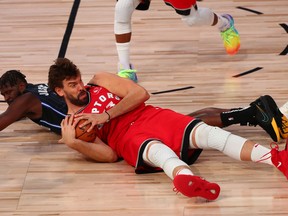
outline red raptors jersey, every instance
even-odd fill
[[[170,110],[143,104],[132,111],[118,117],[111,119],[110,122],[100,125],[96,128],[98,137],[112,148],[117,153],[118,157],[122,158],[131,165],[137,168],[143,166],[142,154],[141,153],[149,142],[146,141],[158,140],[168,146],[181,158],[188,158],[189,135],[192,129],[191,124],[195,118],[189,116],[183,115]],[[89,86],[87,89],[89,93],[89,104],[79,112],[90,113],[101,113],[112,108],[114,106],[121,101],[121,98],[102,87],[96,86]]]

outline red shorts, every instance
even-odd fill
[[[183,15],[188,15],[190,14],[190,10],[193,5],[196,5],[196,0],[164,0],[165,4],[170,6],[174,8],[177,13]]]
[[[119,157],[123,158],[127,163],[137,168],[137,170],[147,170],[147,168],[143,162],[142,154],[145,147],[151,140],[159,140],[173,150],[181,159],[191,165],[191,158],[189,154],[189,136],[193,128],[200,120],[196,120],[192,117],[178,113],[168,109],[164,109],[147,105],[149,106],[142,106],[126,114],[111,120],[111,122],[102,128],[104,133],[107,134],[107,140],[104,139],[112,149],[114,149]],[[193,155],[192,163],[195,161],[201,152],[201,150],[195,150],[199,153],[196,158]]]

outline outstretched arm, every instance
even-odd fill
[[[16,121],[24,117],[35,118],[40,118],[42,113],[41,108],[41,103],[37,97],[30,93],[26,93],[16,98],[8,107],[4,112],[0,114],[0,131],[4,129]]]

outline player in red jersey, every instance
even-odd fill
[[[220,188],[219,184],[209,182],[198,176],[194,175],[189,165],[195,161],[202,149],[213,149],[218,150],[230,157],[240,161],[250,161],[268,164],[277,167],[288,179],[288,153],[287,149],[279,151],[277,146],[271,150],[259,144],[236,135],[217,127],[210,126],[198,119],[177,113],[171,110],[144,104],[149,98],[148,92],[142,87],[127,79],[123,79],[110,73],[99,73],[94,76],[91,81],[95,86],[89,86],[85,87],[82,81],[80,71],[74,63],[67,59],[61,58],[56,60],[54,64],[50,66],[48,86],[64,98],[67,104],[69,115],[61,122],[63,143],[98,162],[116,162],[119,158],[123,158],[129,164],[135,167],[137,173],[163,170],[168,177],[172,179],[176,190],[189,197],[199,196],[209,200],[214,200],[219,196]],[[86,119],[94,125],[98,136],[92,144],[75,138],[75,126],[77,122],[77,119]]]
[[[234,26],[234,20],[232,16],[228,14],[218,15],[208,8],[198,6],[195,0],[164,0],[164,4],[171,6],[181,18],[184,23],[189,26],[214,26],[219,29],[226,51],[228,54],[232,55],[237,53],[240,47],[240,38],[238,33]],[[136,70],[135,70],[130,62],[130,43],[132,35],[132,25],[131,23],[132,15],[135,9],[142,10],[148,10],[150,5],[150,0],[118,0],[115,6],[114,27],[114,31],[119,62],[118,65],[118,75],[122,77],[130,79],[137,82]]]

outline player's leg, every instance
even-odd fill
[[[224,127],[222,123],[221,118],[220,116],[222,112],[229,111],[229,109],[225,109],[210,107],[206,108],[204,108],[188,114],[188,116],[189,116],[201,119],[203,121],[207,124],[209,125],[221,127]]]
[[[257,124],[256,120],[255,119],[255,108],[253,107],[240,108],[226,109],[210,107],[209,108],[205,108],[194,112],[187,115],[198,118],[205,122],[207,124],[212,126],[225,127],[235,124],[246,125],[252,125],[256,126]]]
[[[227,14],[221,15],[214,13],[211,9],[203,7],[197,7],[197,5],[194,5],[191,9],[191,10],[190,14],[186,16],[182,16],[182,21],[188,25],[191,26],[216,26],[219,30],[227,53],[232,55],[237,53],[240,47],[240,38],[238,33],[234,26],[234,20],[232,16]]]
[[[181,15],[183,22],[190,26],[217,26],[220,31],[226,51],[228,54],[232,55],[237,53],[240,47],[240,38],[238,32],[234,26],[234,20],[232,16],[227,14],[221,15],[214,13],[211,9],[203,7],[198,7],[195,0],[180,1],[176,0],[163,0],[166,4],[174,8],[177,13]],[[190,8],[188,10],[187,8],[190,4]]]
[[[125,78],[128,78],[136,82],[137,82],[136,70],[134,70],[132,65],[130,62],[130,43],[132,32],[131,21],[132,15],[135,9],[139,4],[141,0],[118,0],[115,6],[114,27],[114,31],[118,56],[119,60],[118,67],[118,75]]]
[[[179,158],[169,147],[158,141],[152,141],[146,146],[144,151],[142,157],[145,163],[153,167],[158,167],[162,168],[166,175],[173,180],[174,185],[177,192],[180,192],[184,195],[190,197],[195,197],[199,196],[209,200],[215,200],[218,196],[220,192],[220,188],[218,184],[209,182],[198,176],[195,176],[188,165]]]
[[[279,151],[277,146],[271,150],[261,145],[254,142],[233,134],[222,129],[217,127],[210,126],[201,121],[193,130],[190,135],[190,147],[193,148],[210,149],[214,149],[218,150],[222,152],[226,155],[237,160],[242,161],[247,161],[260,162],[276,166],[288,179],[288,152],[285,147],[284,151]]]
[[[250,106],[242,108],[225,109],[213,108],[205,108],[187,115],[197,117],[206,123],[213,126],[226,127],[235,124],[254,126],[258,125],[264,129],[270,136],[274,141],[278,142],[282,138],[287,138],[288,134],[288,121],[285,115],[282,114],[277,105],[271,96],[267,95],[258,98],[250,104]]]

